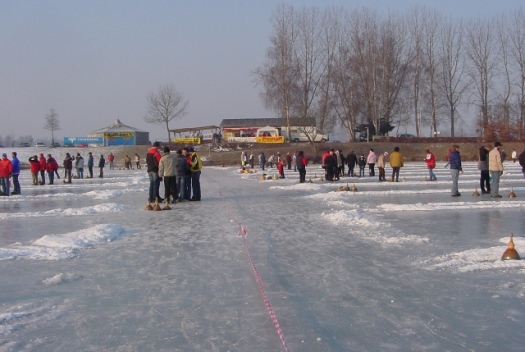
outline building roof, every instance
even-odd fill
[[[124,124],[118,119],[113,122],[114,123],[106,127],[90,132],[90,134],[94,134],[108,132],[139,132],[146,133],[146,131],[140,130],[136,128]]]
[[[221,128],[239,128],[243,127],[247,128],[252,127],[264,127],[268,126],[275,127],[280,127],[287,126],[287,120],[284,118],[256,118],[254,119],[223,119],[220,125]],[[289,118],[290,126],[315,126],[315,119],[293,118]]]
[[[198,131],[205,130],[220,129],[220,126],[213,125],[210,125],[206,126],[194,127],[175,129],[170,129],[169,131],[173,133],[180,133]]]

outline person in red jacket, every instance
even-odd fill
[[[161,203],[163,200],[159,194],[160,183],[162,179],[158,174],[159,168],[159,164],[161,157],[160,152],[159,154],[160,143],[156,141],[150,149],[148,149],[146,156],[147,171],[149,179],[149,191],[148,202],[154,202],[157,198]]]
[[[285,178],[284,171],[284,163],[283,158],[281,158],[278,163],[277,168],[278,168],[279,178],[283,179]]]
[[[3,152],[2,157],[0,161],[0,184],[2,189],[0,195],[3,196],[9,196],[10,194],[9,187],[9,178],[11,177],[12,173],[12,165],[11,161],[7,158],[7,154]]]
[[[59,167],[57,161],[49,154],[47,155],[46,165],[46,169],[48,176],[49,184],[54,184],[54,176]]]
[[[37,155],[34,155],[28,159],[30,166],[30,170],[32,177],[32,184],[34,185],[38,185],[38,174],[40,170],[40,164]]]
[[[424,150],[427,154],[425,159],[427,168],[429,171],[429,181],[436,181],[437,179],[434,173],[433,174],[433,169],[434,169],[436,165],[435,156],[433,153],[431,153],[429,149]]]
[[[45,175],[47,168],[47,163],[43,153],[41,153],[40,156],[39,160],[40,166],[41,185],[44,185],[45,183]]]

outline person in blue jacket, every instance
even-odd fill
[[[454,145],[450,154],[449,161],[449,165],[451,173],[452,181],[452,188],[451,193],[452,197],[458,197],[462,195],[459,193],[458,186],[459,174],[464,172],[462,170],[461,157],[459,151],[459,145]]]
[[[20,188],[20,184],[18,179],[20,174],[20,162],[18,158],[17,159],[17,154],[16,152],[12,152],[12,161],[11,159],[12,167],[13,188],[13,191],[11,192],[12,196],[14,194],[20,194],[21,190]]]

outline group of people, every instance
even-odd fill
[[[148,202],[169,202],[174,203],[186,201],[201,201],[200,177],[202,168],[202,162],[199,156],[192,147],[188,147],[176,150],[174,155],[168,146],[161,148],[159,142],[154,142],[152,147],[147,152],[146,161],[149,180],[149,189]],[[160,185],[163,180],[164,184],[164,199],[160,195]]]
[[[133,167],[131,157],[130,159],[129,155],[126,155],[124,159],[124,164],[126,169],[128,170],[132,170],[134,169]],[[135,153],[134,157],[135,167],[137,169],[141,169],[141,161],[140,157],[138,153]],[[113,167],[112,164],[111,167]]]
[[[45,155],[41,152],[39,156],[35,155],[31,156],[28,160],[32,181],[32,185],[45,185],[47,175],[47,181],[50,185],[54,184],[55,177],[61,179],[58,171],[59,165],[55,158],[50,154]],[[19,178],[21,167],[16,151],[11,153],[11,161],[4,152],[0,163],[0,178],[1,196],[17,195],[21,193]],[[84,178],[84,159],[79,152],[74,158],[67,152],[62,164],[64,169],[64,183],[71,183],[73,167],[76,171],[76,178],[80,179]],[[89,174],[86,178],[93,178],[94,157],[90,151],[88,155],[87,165]],[[99,172],[99,177],[103,178],[103,171],[105,164],[105,157],[101,154],[98,162]],[[10,181],[11,177],[13,181],[13,190],[10,192]]]
[[[339,180],[341,176],[345,176],[345,166],[348,166],[347,177],[356,177],[354,170],[359,166],[359,173],[358,177],[365,177],[365,171],[367,165],[368,167],[368,176],[375,177],[375,169],[377,166],[378,172],[378,176],[379,182],[387,181],[385,173],[385,163],[389,153],[387,152],[376,154],[372,148],[367,155],[362,154],[358,157],[353,150],[349,154],[345,156],[341,150],[337,150],[331,149],[322,154],[322,166],[325,171],[325,179],[329,181]],[[389,162],[392,169],[391,181],[399,182],[399,174],[400,168],[404,166],[404,159],[400,152],[399,147],[395,147],[393,152],[391,153]]]

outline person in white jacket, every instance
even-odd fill
[[[375,172],[374,168],[376,161],[376,155],[373,150],[374,149],[370,149],[370,151],[367,157],[367,163],[369,167],[369,176],[375,176]]]
[[[499,186],[500,176],[503,175],[503,165],[501,156],[500,151],[500,147],[503,145],[499,142],[495,142],[494,148],[490,151],[489,156],[489,169],[490,175],[492,179],[491,196],[493,198],[499,198],[503,197],[499,194]]]

